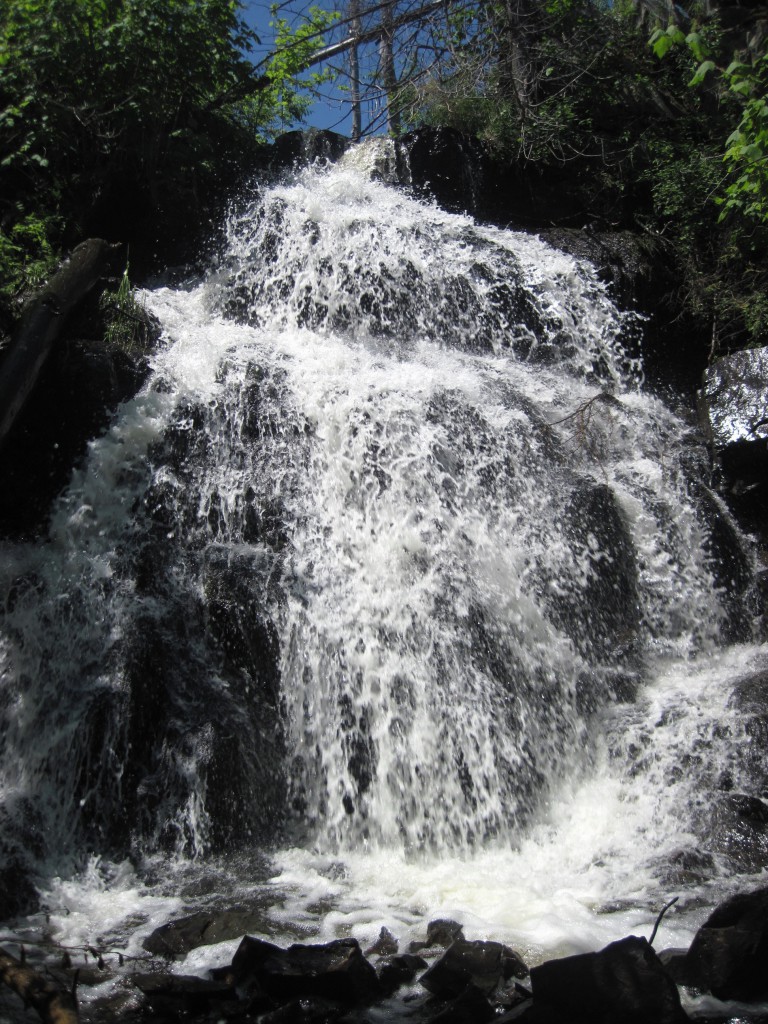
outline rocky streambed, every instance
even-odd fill
[[[698,930],[688,950],[653,948],[663,911],[650,937],[630,935],[597,951],[545,961],[529,968],[515,950],[498,941],[466,940],[461,925],[451,920],[433,920],[422,940],[410,942],[405,950],[385,927],[374,945],[364,950],[354,937],[323,943],[297,943],[285,948],[257,936],[243,934],[230,963],[191,975],[179,973],[173,962],[191,951],[233,938],[256,922],[254,913],[244,910],[189,915],[163,925],[144,939],[145,961],[90,947],[72,953],[59,948],[55,965],[51,955],[32,969],[63,993],[81,994],[80,1020],[160,1023],[167,1021],[331,1024],[337,1021],[347,1024],[410,1021],[414,1024],[473,1024],[519,1022],[523,1024],[682,1024],[689,1020],[713,1022],[768,1022],[768,892],[767,888],[733,896],[717,907]],[[20,949],[20,963],[27,962],[26,950]]]

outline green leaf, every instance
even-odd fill
[[[706,60],[701,63],[697,69],[694,75],[689,82],[689,86],[695,86],[703,82],[708,74],[715,69],[716,65],[712,60]]]
[[[673,43],[672,39],[665,33],[660,33],[656,40],[651,44],[655,55],[659,58],[663,58],[672,47]]]
[[[686,36],[685,41],[697,60],[701,62],[706,59],[708,51],[701,38],[698,32],[693,31]]]

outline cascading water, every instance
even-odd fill
[[[5,612],[0,644],[4,745],[0,789],[9,855],[34,859],[41,875],[72,872],[89,852],[107,859],[172,851],[174,865],[240,850],[272,851],[273,929],[299,927],[316,934],[415,927],[424,916],[453,912],[471,928],[542,950],[596,946],[649,913],[680,863],[697,895],[735,868],[721,848],[689,870],[701,842],[702,802],[727,771],[732,790],[759,789],[760,757],[741,757],[750,733],[721,680],[746,676],[768,652],[749,645],[719,650],[749,616],[711,529],[712,515],[744,561],[727,519],[699,482],[701,454],[687,426],[641,388],[636,321],[616,311],[593,269],[529,236],[482,226],[369,180],[350,157],[338,167],[307,170],[256,194],[231,215],[224,256],[204,281],[145,295],[166,332],[148,384],[91,449],[56,508],[45,544],[3,546],[0,586]],[[134,893],[133,925],[143,903],[132,871],[100,876],[92,864],[80,884],[54,881],[46,894],[54,915],[88,893],[106,890],[113,928],[115,888]],[[634,905],[629,917],[594,913]]]

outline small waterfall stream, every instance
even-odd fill
[[[766,773],[730,684],[765,667],[768,651],[752,642],[749,595],[729,581],[750,563],[727,516],[703,484],[707,460],[693,430],[642,388],[639,320],[616,309],[593,269],[532,237],[474,223],[369,179],[358,152],[333,168],[311,168],[244,198],[230,216],[225,251],[205,279],[144,294],[165,329],[149,382],[97,439],[57,505],[45,543],[0,547],[1,807],[6,854],[33,861],[60,933],[141,934],[180,905],[179,878],[221,875],[220,900],[260,898],[274,934],[374,936],[383,922],[400,936],[440,913],[462,917],[468,932],[510,939],[536,954],[597,946],[652,917],[671,890],[690,893],[693,908],[719,897],[734,875],[760,872],[764,862],[706,838],[715,792],[761,793]],[[253,852],[272,858],[253,876]],[[677,928],[684,942],[696,913]]]

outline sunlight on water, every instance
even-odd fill
[[[731,787],[749,791],[744,724],[729,702],[732,681],[765,665],[764,647],[721,648],[735,598],[720,582],[697,477],[704,455],[693,433],[658,400],[643,393],[635,348],[638,320],[617,311],[593,269],[531,237],[476,224],[369,180],[348,163],[340,168],[309,170],[245,200],[231,213],[226,251],[204,281],[144,295],[165,329],[149,383],[91,446],[54,513],[46,545],[3,547],[0,580],[6,615],[0,642],[0,675],[7,724],[0,787],[8,819],[58,839],[38,860],[54,935],[78,944],[102,937],[133,950],[160,921],[196,907],[259,903],[265,935],[277,940],[354,935],[367,945],[386,925],[405,948],[437,916],[457,918],[468,936],[508,940],[530,959],[596,948],[631,931],[647,935],[670,893],[686,896],[665,922],[664,945],[685,944],[734,871],[718,849],[700,874],[673,871],[703,844],[707,801],[727,769]],[[254,880],[230,853],[270,849],[272,865]],[[225,881],[213,892],[201,883],[216,870]],[[202,970],[202,952],[177,969]],[[227,943],[204,961],[232,956]]]

